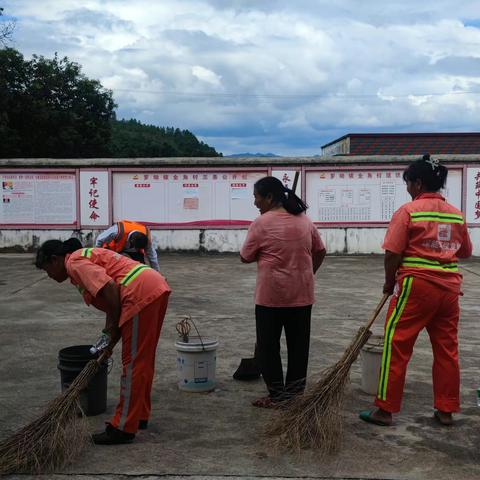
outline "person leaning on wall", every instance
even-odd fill
[[[257,277],[255,297],[255,309],[257,340],[257,352],[260,369],[270,395],[253,401],[252,406],[270,408],[280,401],[286,400],[302,392],[305,387],[308,363],[310,335],[311,312],[314,301],[314,276],[324,259],[326,251],[317,229],[305,213],[307,207],[301,199],[274,177],[264,177],[254,184],[254,203],[261,215],[250,225],[246,239],[240,251],[241,261],[245,263],[257,262]],[[284,382],[280,350],[281,329],[285,329],[288,354],[288,366]]]
[[[141,223],[127,220],[123,220],[116,223],[106,230],[98,235],[95,241],[95,247],[100,247],[109,249],[113,251],[127,255],[134,260],[145,263],[145,256],[149,264],[154,270],[159,271],[159,266],[157,254],[152,242],[150,229]]]

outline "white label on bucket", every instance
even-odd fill
[[[197,383],[204,383],[208,381],[208,362],[204,361],[198,361],[194,362],[194,382]]]

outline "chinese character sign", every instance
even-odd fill
[[[267,175],[267,170],[263,171],[187,171],[141,172],[114,172],[112,180],[113,194],[113,221],[127,218],[149,223],[150,226],[163,226],[234,225],[247,225],[258,216],[258,210],[254,205],[253,187],[256,181]]]
[[[296,171],[292,170],[272,170],[272,176],[281,180],[284,186],[288,188],[292,189],[295,177]],[[299,171],[298,181],[297,181],[295,193],[301,198],[301,175]]]
[[[324,223],[354,224],[369,223],[387,224],[396,210],[411,200],[402,177],[403,170],[384,169],[380,170],[351,170],[341,167],[335,170],[323,171],[310,171],[306,173],[306,202],[309,206],[307,213],[315,222]],[[450,169],[444,194],[450,203],[461,209],[462,171],[458,169]],[[479,184],[473,183],[472,188],[478,192],[478,198],[474,194],[472,200],[472,208],[480,199],[480,175]],[[474,174],[471,182],[475,182]],[[480,224],[480,208],[478,212]]]
[[[468,168],[467,170],[466,213],[466,217],[467,223],[473,223],[480,224],[480,168]]]
[[[76,177],[74,173],[37,173],[20,172],[0,174],[0,189],[1,194],[0,211],[0,225],[14,225],[18,224],[27,225],[37,228],[47,225],[56,226],[66,226],[71,227],[77,225],[77,210]]]
[[[108,172],[104,171],[80,171],[80,197],[81,223],[82,227],[104,227],[109,225],[109,207],[110,203],[108,186],[109,182]]]

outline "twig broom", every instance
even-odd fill
[[[48,404],[44,412],[36,419],[0,443],[0,475],[18,473],[39,474],[53,471],[66,465],[76,457],[87,443],[88,435],[87,429],[82,417],[78,415],[79,395],[99,370],[101,364],[106,357],[106,352],[98,358],[89,362],[64,392]]]
[[[342,424],[342,417],[341,412],[345,395],[345,387],[348,382],[350,368],[357,358],[361,350],[371,335],[370,327],[378,316],[389,295],[385,293],[366,325],[360,328],[350,345],[336,364],[323,371],[318,382],[306,389],[304,393],[285,403],[268,425],[266,431],[267,436],[274,447],[298,452],[302,449],[311,448],[315,449],[322,454],[331,454],[337,452],[341,444]]]

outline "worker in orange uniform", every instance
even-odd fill
[[[392,414],[400,411],[407,366],[418,334],[425,327],[429,335],[433,352],[433,370],[434,418],[442,425],[453,424],[452,412],[458,412],[460,381],[458,358],[458,343],[459,299],[462,277],[458,270],[457,259],[469,257],[473,251],[463,213],[446,202],[439,192],[445,185],[448,169],[426,154],[422,159],[410,164],[403,174],[412,201],[399,208],[393,215],[383,245],[385,251],[385,281],[383,293],[393,294],[387,314],[385,328],[385,340],[377,396],[375,402],[377,409],[359,413],[362,420],[387,427],[392,424]]]
[[[60,283],[68,279],[79,289],[86,304],[91,304],[106,313],[105,331],[111,339],[107,347],[108,357],[120,337],[122,342],[122,370],[120,397],[115,413],[104,432],[92,435],[95,444],[119,444],[132,442],[138,429],[147,428],[151,407],[151,392],[154,373],[156,350],[171,290],[165,280],[160,274],[149,267],[110,250],[99,248],[82,248],[78,240],[73,238],[64,242],[57,240],[49,240],[42,244],[36,255],[36,266],[46,271],[49,277]]]
[[[126,254],[135,260],[145,264],[145,255],[150,266],[157,271],[159,271],[158,257],[155,249],[152,243],[151,234],[149,228],[140,223],[127,220],[123,220],[116,223],[108,229],[98,235],[95,241],[95,246],[109,249],[119,253]]]

